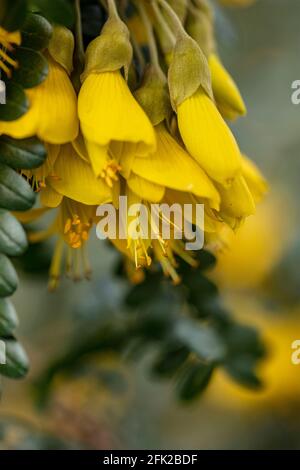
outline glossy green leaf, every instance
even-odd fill
[[[6,364],[0,364],[0,374],[12,378],[16,379],[23,378],[27,374],[29,367],[29,362],[26,354],[24,350],[20,344],[12,337],[8,337],[0,340],[4,341],[5,347]]]
[[[258,389],[262,387],[262,382],[256,374],[255,368],[256,368],[257,359],[255,356],[247,355],[237,355],[230,360],[226,365],[225,369],[228,374],[236,381],[240,384],[245,386],[249,388]]]
[[[35,137],[26,139],[21,139],[17,140],[3,135],[0,139],[0,162],[4,163],[16,169],[31,169],[39,167],[43,164],[47,156],[47,152],[43,143]]]
[[[23,177],[17,173],[11,168],[4,164],[0,163],[0,208],[9,209],[7,210],[24,211],[30,209],[33,205],[35,201],[35,195],[27,181]]]
[[[1,0],[0,5],[0,21],[1,27],[5,28],[8,31],[14,31],[19,30],[24,22],[26,16],[27,8],[27,0]]]
[[[48,74],[48,64],[46,59],[40,52],[29,49],[23,47],[19,47],[15,54],[15,58],[18,62],[18,68],[14,71],[13,76],[13,80],[24,88],[32,88],[37,86],[45,80]]]
[[[15,270],[10,260],[4,255],[0,253],[0,297],[6,297],[10,296],[14,293],[17,288],[18,284],[18,278]]]
[[[47,19],[40,15],[31,13],[27,15],[26,20],[22,28],[22,47],[33,49],[39,51],[47,48],[52,35],[53,30],[51,25]]]
[[[28,249],[24,255],[16,261],[21,265],[22,270],[26,272],[39,274],[43,274],[47,275],[48,273],[52,257],[52,246],[50,242],[44,242],[40,243],[30,244]]]
[[[180,341],[183,344],[205,361],[215,362],[223,360],[226,354],[226,349],[221,338],[211,326],[203,324],[199,322],[195,322],[188,319],[183,319],[174,326],[175,335]]]
[[[22,226],[13,215],[6,211],[0,208],[0,252],[1,252],[9,256],[19,256],[25,252],[28,245],[26,235],[24,230]]]
[[[43,16],[44,16],[51,22],[64,25],[68,27],[73,27],[75,17],[74,13],[74,9],[72,3],[68,0],[32,0],[33,6],[37,8]]]
[[[21,117],[29,108],[29,102],[23,89],[19,84],[9,81],[6,86],[6,104],[0,105],[0,121],[13,121]]]
[[[190,353],[189,349],[179,343],[175,343],[164,347],[164,350],[160,353],[155,362],[152,368],[153,371],[156,375],[164,377],[172,377],[185,362],[187,359]]]
[[[214,368],[211,364],[193,364],[188,366],[184,372],[183,376],[180,381],[178,389],[178,393],[181,400],[186,401],[190,401],[198,397],[202,394],[208,385],[212,376]]]
[[[19,323],[17,315],[14,307],[12,303],[9,299],[6,299],[0,298],[0,336],[9,335],[12,331],[16,329]]]

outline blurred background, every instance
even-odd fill
[[[298,199],[300,160],[300,107],[291,103],[291,83],[300,78],[300,32],[299,28],[300,0],[259,0],[247,8],[217,8],[218,37],[221,57],[239,85],[248,107],[248,115],[233,126],[243,151],[260,166],[270,183],[271,190],[266,200],[259,208],[256,216],[251,217],[235,238],[231,251],[221,256],[210,277],[219,284],[224,303],[238,319],[259,328],[267,346],[268,355],[259,368],[265,387],[256,391],[249,391],[234,383],[221,371],[216,372],[204,394],[192,404],[182,404],[175,397],[172,381],[162,382],[153,379],[144,366],[148,359],[130,362],[108,353],[87,356],[75,373],[59,374],[55,377],[51,395],[46,406],[39,400],[42,383],[37,380],[74,336],[87,334],[95,328],[102,315],[114,315],[124,288],[123,282],[110,274],[117,260],[113,250],[96,240],[91,248],[94,272],[92,281],[74,285],[65,279],[56,293],[50,295],[47,290],[47,272],[38,271],[33,262],[21,275],[21,287],[13,298],[20,317],[19,338],[23,342],[31,361],[31,370],[26,379],[19,382],[5,381],[0,408],[0,449],[88,448],[108,449],[300,449],[300,367],[291,363],[291,343],[300,337],[300,241],[298,235],[300,229]],[[47,247],[37,247],[39,262],[49,263]],[[23,261],[23,266],[29,263],[29,255]]]

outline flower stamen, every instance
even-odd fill
[[[114,182],[118,181],[118,174],[121,170],[122,169],[120,165],[114,160],[110,160],[102,171],[100,176],[103,178],[107,185],[111,188],[113,187]]]

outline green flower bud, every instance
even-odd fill
[[[53,59],[63,67],[68,72],[69,76],[73,70],[74,39],[72,32],[64,26],[54,26],[53,30],[53,34],[48,47],[48,50]]]
[[[86,64],[85,69],[81,77],[82,81],[84,81],[90,73],[95,73],[114,71],[124,68],[126,79],[128,76],[128,71],[132,58],[133,52],[129,37],[129,30],[123,21],[116,15],[111,15],[105,24],[101,32],[100,36],[93,40],[89,45],[86,52]]]
[[[170,116],[172,111],[166,78],[162,75],[160,75],[154,66],[150,66],[146,71],[142,86],[133,94],[146,113],[154,126],[159,124]]]
[[[199,88],[201,86],[213,101],[213,96],[210,71],[206,57],[196,42],[196,41],[186,34],[179,35],[174,49],[171,63],[169,68],[168,79],[172,106],[175,111],[180,104],[195,93]]]

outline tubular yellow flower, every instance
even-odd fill
[[[94,170],[97,176],[100,176],[105,167],[106,162],[110,160],[109,152],[111,144],[124,142],[138,145],[138,150],[142,155],[155,150],[155,137],[152,125],[144,112],[131,93],[126,82],[119,71],[112,72],[92,73],[87,77],[82,86],[79,96],[78,109],[82,132],[86,141],[88,153]]]
[[[224,118],[233,119],[246,114],[246,106],[236,84],[221,62],[216,54],[211,54],[208,61],[211,73],[213,93],[218,107]]]
[[[256,165],[250,159],[243,155],[242,156],[242,172],[245,179],[255,202],[256,203],[260,202],[265,194],[268,192],[268,186],[267,182]]]
[[[156,184],[176,190],[181,191],[188,192],[207,200],[217,210],[220,204],[220,197],[213,183],[199,166],[175,140],[168,132],[164,124],[156,125],[157,148],[156,152],[148,156],[148,158],[139,158],[137,155],[132,164],[132,172],[137,175]]]
[[[36,135],[43,141],[53,144],[63,144],[76,139],[78,132],[79,126],[77,114],[77,108],[76,95],[66,71],[48,55],[49,71],[48,76],[44,82],[35,88],[26,91],[30,104],[30,109],[25,115],[14,121],[8,122],[0,121],[0,134],[5,134],[17,139],[26,138]]]
[[[61,195],[82,203],[88,205],[96,205],[109,202],[112,200],[112,195],[108,186],[98,180],[95,176],[90,165],[85,162],[80,158],[71,144],[67,144],[61,147],[59,155],[53,167],[53,176],[48,178],[47,182],[51,188]]]
[[[238,175],[234,180],[229,189],[225,189],[220,184],[219,189],[221,197],[221,207],[220,216],[235,230],[245,218],[255,213],[255,203],[245,179],[242,175]]]
[[[241,157],[239,149],[235,139],[213,102],[209,97],[201,86],[196,93],[181,103],[178,107],[178,123],[181,135],[187,149],[190,153],[212,179],[218,182],[224,186],[228,186],[241,169]]]
[[[13,51],[13,44],[19,46],[21,43],[21,35],[19,31],[13,32],[8,32],[0,26],[0,70],[2,69],[10,79],[12,74],[11,68],[16,68],[18,64],[14,59],[12,59],[8,53]]]
[[[199,221],[195,218],[195,211],[192,212],[191,219],[187,218],[188,221],[207,233],[207,232],[212,233],[219,231],[222,225],[224,225],[220,217],[216,211],[211,208],[208,202],[204,199],[194,196],[193,194],[167,189],[164,200],[171,206],[173,203],[180,204],[180,206],[184,207],[184,204],[204,204],[204,225],[199,225]],[[184,216],[186,217],[190,215],[189,214]]]

